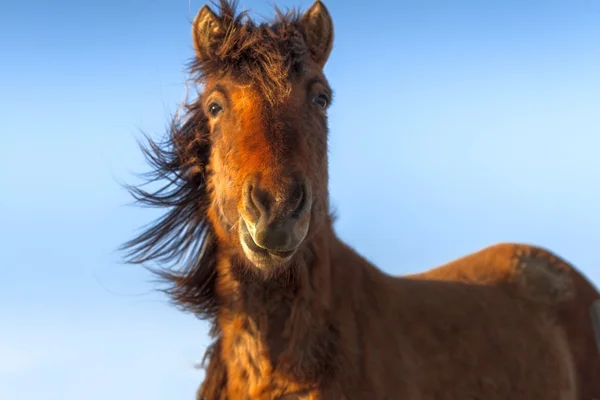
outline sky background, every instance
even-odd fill
[[[600,11],[600,0],[378,1],[325,0],[335,21],[336,41],[326,72],[337,96],[330,112],[331,196],[339,217],[336,227],[339,235],[385,271],[400,274],[422,271],[499,241],[523,241],[548,247],[575,264],[596,283],[600,283]],[[167,299],[153,290],[152,276],[140,267],[122,264],[117,247],[160,213],[128,206],[131,200],[119,182],[137,182],[133,174],[147,170],[136,142],[141,130],[158,137],[185,96],[185,64],[193,54],[190,22],[203,2],[195,0],[134,0],[80,1],[2,0],[0,10],[0,384],[1,400],[192,399],[203,373],[193,368],[207,345],[206,324],[169,306]],[[254,16],[272,16],[272,1],[242,0],[240,6],[251,9]],[[278,1],[279,6],[310,7],[310,0]]]

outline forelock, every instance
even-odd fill
[[[192,72],[199,83],[210,77],[226,75],[242,82],[255,85],[270,103],[289,94],[292,80],[304,71],[308,50],[301,30],[300,15],[295,9],[284,13],[276,8],[276,16],[273,20],[258,24],[251,20],[245,12],[236,13],[236,4],[222,0],[219,9],[219,15],[222,21],[225,33],[210,56],[201,60],[196,58],[191,67]]]

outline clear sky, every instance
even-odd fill
[[[600,15],[600,2],[595,0],[471,0],[379,1],[325,0],[336,24],[336,44],[326,71],[337,96],[330,114],[331,193],[339,218],[336,229],[343,238],[387,272],[399,274],[421,271],[499,241],[524,241],[548,247],[571,261],[600,284]],[[191,399],[203,373],[192,368],[207,344],[205,324],[170,307],[163,296],[153,292],[152,276],[140,267],[123,265],[115,248],[158,213],[128,206],[130,199],[118,182],[136,182],[133,173],[147,171],[135,141],[141,130],[159,136],[185,94],[184,64],[191,58],[190,21],[204,2],[181,0],[129,0],[81,1],[3,0],[0,15],[0,329],[0,398],[8,400]],[[241,0],[241,6],[270,17],[273,0]],[[308,8],[311,0],[285,1],[276,4]]]

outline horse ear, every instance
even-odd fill
[[[321,1],[317,0],[304,14],[301,21],[303,28],[307,44],[313,58],[322,68],[325,65],[332,49],[333,43],[333,22],[327,9]]]
[[[222,38],[224,31],[221,21],[217,15],[205,4],[200,10],[195,18],[193,23],[192,34],[195,49],[197,56],[200,60],[211,58],[213,54],[218,46],[220,38]]]

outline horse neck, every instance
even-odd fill
[[[296,262],[282,270],[281,274],[265,280],[236,272],[235,260],[225,258],[220,265],[219,278],[217,285],[220,308],[217,324],[224,343],[224,353],[233,355],[225,358],[234,360],[243,357],[253,360],[252,364],[260,365],[305,364],[298,357],[298,348],[317,354],[328,354],[332,352],[329,348],[337,343],[338,333],[333,318],[332,301],[334,292],[331,279],[333,265],[332,261],[332,253],[338,246],[339,240],[335,235],[331,227],[324,228],[307,243],[303,252],[298,254]],[[311,365],[300,365],[301,370],[322,373],[323,368],[315,356]]]

